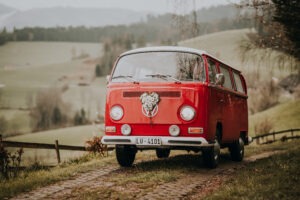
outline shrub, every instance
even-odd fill
[[[1,142],[0,143],[0,172],[3,178],[4,177],[6,179],[17,177],[19,171],[22,155],[24,152],[22,148],[21,148],[14,153],[11,153],[6,150]]]
[[[255,114],[254,113],[263,111],[277,104],[279,101],[280,90],[276,84],[271,81],[269,82],[265,82],[260,84],[260,87],[254,88],[250,88],[248,93],[249,95],[249,110],[251,114]]]
[[[85,111],[83,108],[79,111],[81,112],[76,112],[74,117],[73,119],[74,125],[83,125],[88,123],[89,122],[86,116]]]
[[[105,152],[107,152],[107,145],[102,144],[101,142],[102,136],[100,137],[96,137],[96,136],[94,137],[90,140],[86,141],[87,146],[87,150],[94,153],[94,154],[98,153],[102,156],[105,156]]]
[[[97,64],[95,69],[95,73],[97,77],[99,77],[103,75],[102,73],[100,64]]]
[[[256,124],[255,123],[254,130],[256,135],[259,135],[271,132],[271,131],[273,128],[273,123],[267,118],[265,118],[265,119]]]
[[[1,115],[0,120],[0,135],[5,135],[5,134],[7,130],[8,124],[7,120],[3,117]]]
[[[36,105],[35,107],[31,109],[31,113],[30,114],[32,121],[32,123],[34,130],[41,130],[48,129],[54,126],[60,126],[67,123],[68,119],[68,116],[64,113],[69,113],[70,106],[64,102],[63,103],[62,96],[60,89],[56,88],[48,88],[50,89],[43,90],[38,92],[36,96]]]

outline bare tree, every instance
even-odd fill
[[[70,107],[69,105],[62,101],[61,90],[57,88],[48,88],[50,89],[43,90],[38,92],[36,96],[36,105],[31,111],[30,115],[32,119],[32,123],[33,129],[37,130],[48,129],[54,126],[58,126],[62,125],[68,121],[67,119],[68,119],[67,113],[69,113]]]
[[[188,10],[188,9],[191,5],[190,6],[191,1],[181,0],[174,0],[173,2],[173,6],[174,12],[173,19],[174,24],[175,28],[179,30],[180,39],[184,39],[192,37],[195,37],[199,35],[199,24],[197,21],[196,2],[196,0],[193,0],[192,4],[193,8],[192,15],[187,14]]]
[[[251,9],[253,12],[253,16],[251,16],[255,18],[255,26],[256,32],[249,33],[248,36],[250,43],[244,41],[241,46],[241,51],[242,57],[246,58],[248,53],[259,48],[260,49],[269,49],[276,50],[281,52],[286,53],[287,56],[281,56],[276,58],[278,65],[282,66],[286,63],[290,63],[291,67],[295,69],[299,66],[300,58],[300,49],[299,38],[300,26],[299,22],[300,20],[299,9],[300,5],[300,1],[288,0],[243,0],[238,6],[242,9]],[[270,51],[265,51],[264,54],[259,54],[265,59],[269,57],[270,60]],[[300,69],[298,68],[299,73],[300,73]]]

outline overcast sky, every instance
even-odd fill
[[[85,7],[93,7],[108,8],[106,7],[115,8],[121,8],[133,10],[138,11],[145,11],[158,12],[160,13],[173,11],[174,12],[188,12],[193,8],[193,4],[194,0],[0,0],[0,3],[16,8],[20,10],[25,10],[33,8],[49,7],[62,6]],[[232,3],[233,2],[237,2],[240,0],[195,0],[195,2],[197,9],[205,7],[209,7],[215,5]]]

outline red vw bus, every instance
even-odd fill
[[[117,161],[122,166],[131,166],[138,150],[151,149],[156,150],[157,158],[165,158],[169,156],[171,150],[191,150],[197,152],[202,151],[204,162],[208,167],[215,168],[218,164],[220,148],[228,147],[233,160],[242,161],[244,154],[244,145],[248,145],[248,119],[246,82],[241,72],[202,51],[190,48],[180,47],[147,47],[133,50],[123,53],[117,60],[111,74],[108,78],[105,119],[105,135],[102,139],[102,144],[115,145]]]

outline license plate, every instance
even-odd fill
[[[136,144],[139,145],[161,145],[161,138],[157,137],[140,137],[136,139]]]

